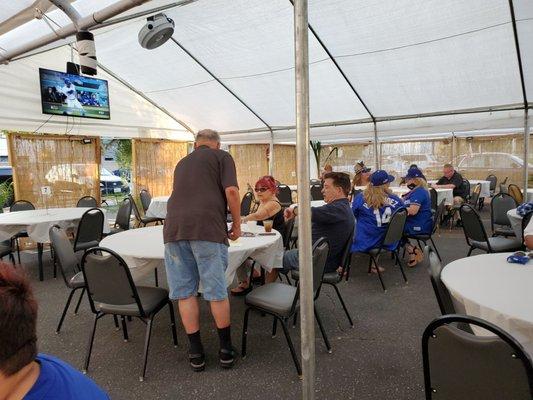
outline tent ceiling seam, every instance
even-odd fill
[[[314,29],[308,21],[308,27],[309,29],[335,66],[339,72],[351,89],[372,120],[375,124],[375,117],[361,97],[336,60]],[[292,5],[294,6],[294,0],[289,0]]]
[[[236,99],[257,118],[268,128],[268,131],[272,132],[271,126],[262,118],[246,103],[233,91],[227,86],[211,71],[201,62],[188,50],[179,42],[173,37],[169,38],[196,63],[206,71],[209,75],[213,77],[216,82],[220,85],[227,91]]]

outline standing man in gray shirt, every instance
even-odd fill
[[[222,368],[232,368],[236,355],[231,341],[230,324],[230,307],[225,276],[228,260],[228,239],[235,240],[241,235],[240,226],[240,200],[235,165],[230,153],[220,150],[220,137],[216,131],[206,129],[198,132],[193,152],[178,162],[174,173],[173,190],[168,202],[164,227],[165,261],[170,298],[178,300],[179,310],[184,327],[189,339],[189,361],[194,371],[203,371],[205,367],[205,357],[200,335],[198,291],[200,280],[204,299],[210,302],[211,312],[214,318],[220,341],[219,359]],[[226,219],[228,205],[233,219],[233,226],[228,231]]]

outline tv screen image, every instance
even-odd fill
[[[103,119],[110,119],[110,112],[108,82],[105,80],[39,68],[41,92],[42,112],[46,114],[60,115]]]

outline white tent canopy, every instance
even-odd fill
[[[312,138],[333,143],[372,139],[375,121],[379,138],[391,138],[501,129],[512,131],[523,130],[525,97],[533,99],[533,1],[513,0],[523,76],[522,84],[509,0],[387,0],[365,1],[343,0],[309,0],[310,113]],[[152,52],[141,48],[136,36],[145,22],[146,15],[130,19],[118,17],[121,22],[94,29],[100,77],[110,79],[111,121],[75,120],[74,129],[80,132],[114,136],[189,137],[187,126],[194,130],[211,127],[223,132],[225,142],[232,143],[268,142],[273,132],[275,142],[294,142],[295,135],[293,6],[289,0],[225,0],[170,1],[154,0],[128,11],[130,15],[168,5],[164,12],[177,23],[172,40]],[[13,100],[0,109],[0,129],[35,129],[48,118],[40,113],[37,67],[63,70],[72,53],[64,41],[54,44],[64,46],[0,66],[0,96]],[[52,29],[67,25],[71,22],[60,10],[50,8],[44,19],[28,21],[0,36],[0,55],[50,33]],[[35,2],[0,0],[0,34],[2,23]],[[116,0],[78,0],[72,4],[83,17],[111,4]],[[42,131],[65,129],[65,118],[54,117]],[[143,95],[145,99],[131,91],[124,82]]]

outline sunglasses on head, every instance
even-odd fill
[[[254,188],[255,192],[259,192],[262,193],[267,191],[268,189],[269,188],[261,187],[259,188],[255,188],[255,190]]]

